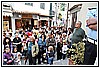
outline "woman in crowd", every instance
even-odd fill
[[[4,51],[7,45],[10,49],[11,52],[11,45],[12,47],[11,42],[11,38],[10,40],[9,36],[6,36],[3,41],[4,49]]]
[[[36,65],[37,59],[38,54],[39,50],[37,42],[36,43],[34,38],[32,49],[31,51],[32,55],[32,60],[31,60],[33,63],[33,65]]]
[[[34,45],[35,39],[32,38],[34,37],[30,37],[30,41],[28,43],[28,53],[29,65],[32,65],[33,63],[32,58],[32,54],[31,49],[32,51],[32,46]]]
[[[68,48],[67,47],[67,43],[66,42],[68,41],[64,40],[63,41],[62,52],[62,59],[64,60],[66,57],[67,52]]]
[[[11,55],[10,49],[7,45],[5,48],[5,53],[3,55],[3,62],[4,60],[3,64],[6,65],[13,65],[14,64],[13,55],[12,53]]]
[[[60,36],[58,39],[57,46],[57,60],[58,60],[62,59],[62,35],[60,33],[59,37]]]
[[[43,61],[44,61],[43,58],[43,54],[46,53],[46,39],[45,41],[46,38],[44,34],[42,34],[40,38],[38,40],[39,51],[38,58],[38,64],[41,64],[41,58],[42,60]]]
[[[28,41],[27,43],[26,39],[23,39],[21,52],[22,52],[22,56],[24,56],[24,58],[25,62],[24,62],[26,66],[27,58],[28,45]]]

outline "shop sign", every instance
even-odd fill
[[[22,18],[32,18],[32,14],[22,14]]]

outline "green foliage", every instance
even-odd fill
[[[60,8],[61,11],[65,11],[65,3],[61,3]]]
[[[67,51],[67,57],[71,59],[72,60],[74,64],[82,64],[84,60],[84,56],[85,48],[85,44],[82,42],[80,42],[76,44],[72,44],[71,49],[70,47]]]

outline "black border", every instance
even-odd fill
[[[94,66],[90,65],[92,66],[88,66],[82,65],[84,66],[80,65],[82,66],[78,65],[80,66],[66,66],[68,65],[64,66],[63,65],[61,66],[53,66],[55,65],[51,66],[53,65],[47,66],[49,65],[45,66],[47,65],[43,66],[45,65],[41,66],[43,65],[36,66],[38,65],[26,66],[21,66],[23,65],[19,66],[18,65],[16,66],[11,65],[13,66],[6,65],[8,66],[5,65],[5,66],[2,65],[2,43],[3,41],[1,41],[1,68],[2,67],[99,67],[99,1],[1,1],[1,40],[2,40],[2,19],[3,21],[2,14],[2,2],[97,2],[98,4],[98,66]]]

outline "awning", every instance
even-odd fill
[[[49,15],[47,15],[39,14],[40,17],[49,17]]]
[[[82,9],[82,4],[79,4],[75,5],[71,8],[70,8],[69,12],[70,10],[70,13],[74,13],[80,11],[81,7]]]
[[[32,14],[39,15],[39,13],[35,12],[24,11],[14,10],[11,12],[15,13],[24,14]]]
[[[76,5],[75,5],[71,8],[68,10],[70,11],[78,7],[81,7],[82,5],[83,4],[78,4]]]
[[[13,11],[12,11],[13,13],[19,13],[19,14],[35,14],[36,15],[40,14],[37,11],[34,10],[38,10],[33,8],[33,6],[27,6],[27,5],[23,5],[23,4],[18,2],[14,4],[14,6],[13,6]],[[18,6],[19,3],[19,6]],[[20,6],[20,7],[19,7]]]

